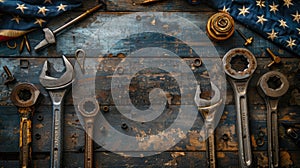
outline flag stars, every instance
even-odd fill
[[[265,7],[265,1],[259,0],[260,1],[256,1],[256,6],[259,6],[261,8]]]
[[[224,4],[222,11],[228,13],[230,9],[231,8],[226,8],[226,6]]]
[[[300,28],[296,28],[298,31],[299,36],[300,34]]]
[[[298,24],[300,20],[300,16],[298,12],[297,10],[295,14],[292,14],[293,18],[294,16],[293,21],[297,21]]]
[[[29,8],[25,7],[25,4],[19,5],[21,4],[17,3],[17,8],[15,9],[18,9],[22,11],[23,14],[24,12],[24,10]]]
[[[257,19],[257,23],[261,23],[263,25],[265,21],[266,21],[268,20],[264,18],[264,15],[260,15],[262,16],[257,16],[258,20]]]
[[[292,50],[293,46],[296,46],[295,42],[297,41],[295,40],[290,37],[289,40],[286,40],[287,44],[288,42],[287,47],[290,47]]]
[[[36,22],[35,20],[34,24],[38,24],[42,27],[44,22],[46,22],[46,21],[42,19],[37,19],[36,17]]]
[[[286,7],[289,8],[291,4],[291,7],[293,5],[292,0],[283,0],[284,2],[284,6],[288,6]]]
[[[284,28],[288,27],[286,23],[286,20],[285,22],[282,18],[281,20],[278,20],[280,24],[279,26]]]
[[[278,32],[275,32],[273,28],[272,31],[270,33],[266,33],[268,34],[268,39],[271,39],[273,42],[274,39],[278,37],[278,35],[277,37]]]
[[[245,16],[246,14],[251,13],[247,10],[249,10],[249,8],[245,8],[244,4],[242,8],[238,8],[239,12],[240,10],[239,15],[241,15]]]
[[[38,13],[42,13],[45,17],[47,11],[50,11],[45,7],[38,7],[39,9]]]
[[[61,5],[57,6],[58,10],[56,11],[61,11],[59,10],[65,11],[67,9],[64,9],[68,6],[67,5],[59,4]]]
[[[273,1],[273,4],[268,6],[270,7],[270,12],[274,12],[275,15],[277,10],[278,12],[278,5],[276,5]]]
[[[21,19],[19,15],[15,16],[10,20],[17,22],[15,23],[19,24]]]
[[[0,0],[0,3],[4,3],[4,0]]]

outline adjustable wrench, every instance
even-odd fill
[[[206,143],[207,164],[209,168],[216,168],[216,162],[215,145],[215,141],[214,130],[216,126],[215,120],[215,116],[217,113],[218,108],[221,103],[222,103],[222,99],[220,97],[220,90],[212,83],[211,82],[212,89],[214,92],[214,96],[209,100],[205,100],[207,99],[200,98],[201,91],[200,89],[200,85],[197,86],[196,94],[194,99],[198,107],[198,109],[204,121],[205,131],[205,136],[208,137]]]
[[[74,70],[72,65],[67,59],[65,56],[62,56],[65,64],[66,70],[64,74],[59,78],[56,78],[45,75],[48,70],[48,61],[46,60],[45,62],[39,78],[40,82],[45,88],[48,92],[51,98],[53,107],[53,112],[52,131],[52,135],[51,156],[51,164],[50,162],[51,167],[59,168],[61,163],[62,143],[63,139],[62,135],[63,125],[63,116],[62,107],[64,96],[67,90],[68,86],[73,82],[74,76]]]
[[[262,76],[259,80],[257,86],[258,84],[258,91],[260,95],[264,98],[267,108],[267,121],[268,143],[268,149],[269,167],[273,168],[274,167],[278,167],[279,165],[279,149],[278,134],[277,113],[277,108],[279,100],[279,98],[287,92],[289,87],[289,83],[287,79],[282,73],[275,71],[270,71]]]
[[[249,128],[248,118],[247,99],[247,94],[246,96],[248,84],[251,78],[251,76],[254,72],[257,66],[256,60],[253,54],[249,50],[242,48],[235,48],[227,52],[223,58],[223,63],[225,71],[228,76],[227,80],[228,79],[234,91],[237,115],[237,129],[239,150],[239,154],[241,165],[241,167],[249,167],[252,163],[252,158],[250,137]],[[238,66],[233,64],[236,62],[240,67],[236,67]],[[240,59],[240,62],[235,61],[239,59]]]
[[[84,125],[86,133],[85,134],[85,142],[84,167],[87,168],[93,168],[93,138],[92,140],[93,134],[93,130],[94,118],[97,114],[98,113],[100,108],[98,102],[95,98],[83,98],[78,105],[78,109],[84,120],[85,126]]]
[[[18,111],[20,115],[20,137],[19,141],[20,153],[20,167],[25,168],[31,167],[31,149],[32,135],[31,131],[32,124],[31,119],[34,112],[34,105],[35,105],[40,94],[40,92],[33,84],[29,83],[20,83],[15,86],[12,91],[11,95],[11,99],[12,103],[18,107]]]

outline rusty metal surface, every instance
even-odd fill
[[[48,59],[51,66],[50,71],[57,72],[58,78],[64,71],[64,66],[61,58],[62,54],[66,55],[73,65],[76,63],[74,56],[76,49],[81,48],[85,49],[88,57],[99,58],[110,54],[101,51],[100,39],[107,30],[100,31],[104,24],[119,16],[135,11],[170,11],[183,17],[205,30],[207,20],[215,11],[204,5],[192,6],[184,1],[164,1],[152,4],[147,7],[133,4],[134,1],[124,0],[120,1],[112,0],[107,2],[108,6],[107,11],[100,11],[76,25],[57,38],[57,45],[48,48],[38,53],[25,51],[20,55],[17,50],[7,48],[5,43],[0,43],[0,67],[7,65],[18,82],[30,82],[36,85],[41,92],[42,96],[32,120],[32,135],[33,163],[34,167],[49,167],[50,159],[52,109],[50,98],[46,91],[41,85],[38,78],[44,61]],[[281,167],[300,167],[300,147],[286,133],[286,129],[281,123],[295,124],[300,122],[300,58],[282,49],[259,36],[238,23],[234,25],[247,35],[256,38],[253,44],[247,47],[257,59],[258,66],[249,84],[248,93],[250,135],[253,154],[253,163],[255,167],[268,167],[266,117],[266,107],[264,101],[258,94],[256,88],[257,81],[262,75],[271,70],[277,70],[285,75],[290,84],[289,91],[279,100],[278,114]],[[140,158],[136,158],[121,156],[108,151],[94,143],[94,166],[99,167],[177,167],[199,167],[205,165],[205,142],[199,140],[204,134],[201,130],[201,117],[198,116],[192,128],[179,143],[169,150],[158,155]],[[163,129],[173,121],[163,122],[158,121],[150,124],[132,122],[121,116],[114,104],[110,92],[111,75],[122,58],[114,58],[105,61],[102,59],[86,59],[86,69],[98,64],[96,79],[98,83],[96,89],[97,100],[110,109],[106,112],[100,106],[101,112],[115,129],[130,135],[142,136],[147,133],[156,133],[159,129],[153,130],[152,127]],[[14,85],[3,85],[6,78],[4,71],[0,68],[0,167],[18,167],[19,119],[17,109],[8,98]],[[226,105],[222,116],[216,131],[216,146],[217,164],[221,167],[237,167],[238,159],[238,143],[235,125],[236,117],[235,105],[232,88],[227,82]],[[66,95],[64,119],[64,140],[63,164],[67,167],[83,167],[85,133],[73,105],[71,92]],[[129,46],[134,49],[141,47],[136,43],[142,39],[146,42],[158,45],[164,45],[166,49],[173,48],[175,53],[179,55],[190,66],[198,81],[207,82],[208,74],[204,66],[193,68],[194,59],[185,45],[178,41],[170,44],[163,36],[153,36],[149,34],[144,34],[127,40],[119,42],[111,52],[114,56],[118,53],[129,53]],[[150,88],[144,87],[140,79],[147,81],[149,86],[162,86],[170,92],[176,93],[176,85],[162,85],[165,83],[172,84],[174,79],[160,71],[151,70],[141,73],[132,81],[133,85],[131,92],[133,104],[144,109],[149,105],[148,93]],[[230,49],[237,47],[243,47],[243,39],[235,32],[232,37],[224,42],[213,43],[221,57]],[[49,24],[49,28],[55,28],[94,5],[94,1],[86,1],[81,9],[61,16],[59,21],[54,21]],[[179,109],[180,96],[170,97],[166,119],[176,116],[171,112]],[[264,49],[269,48],[282,58],[281,63],[274,65],[269,68],[266,67],[272,59]],[[27,35],[32,47],[36,45],[43,37],[42,29]],[[163,77],[164,81],[149,80]],[[116,148],[120,143],[120,139],[115,140]],[[127,130],[121,129],[126,122]],[[157,72],[154,76],[152,72]]]

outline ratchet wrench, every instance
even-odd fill
[[[277,108],[279,100],[279,98],[287,92],[289,87],[289,83],[287,79],[282,73],[275,71],[270,71],[262,76],[259,80],[257,86],[258,84],[258,91],[260,95],[264,98],[266,104],[267,110],[267,122],[268,144],[268,149],[269,167],[273,168],[274,167],[278,167],[279,165],[279,151],[278,130],[277,115],[278,111]]]
[[[206,142],[206,146],[207,164],[209,168],[216,168],[216,158],[215,141],[214,130],[216,126],[215,120],[215,116],[218,114],[217,111],[219,106],[222,102],[222,100],[220,97],[220,91],[216,86],[215,84],[211,83],[212,90],[214,91],[214,96],[209,100],[200,97],[201,92],[200,87],[200,85],[197,86],[196,94],[194,99],[198,107],[198,109],[204,121],[205,130],[205,134],[206,138],[208,138]]]
[[[248,84],[251,78],[251,76],[254,72],[257,66],[256,60],[253,54],[248,50],[244,48],[236,48],[228,51],[223,58],[223,63],[225,71],[229,78],[227,78],[231,85],[234,91],[236,107],[237,117],[237,130],[239,151],[239,155],[240,159],[241,167],[247,167],[251,166],[252,162],[252,158],[250,136],[248,119],[247,98],[247,90]]]

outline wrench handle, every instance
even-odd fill
[[[206,136],[208,136],[207,143],[206,141],[207,145],[207,162],[208,162],[207,164],[209,168],[216,168],[216,160],[215,145],[215,141],[214,130],[211,128],[207,128],[206,132]]]
[[[268,144],[268,149],[269,163],[269,167],[273,168],[274,167],[278,167],[279,165],[279,148],[278,131],[277,112],[277,110],[272,110],[270,106],[268,108],[267,118]]]
[[[51,164],[51,168],[60,168],[61,166],[62,155],[63,139],[62,133],[63,129],[63,115],[62,106],[63,100],[66,90],[52,90],[54,91],[49,91],[50,96],[52,100],[53,106],[53,111],[52,130],[52,135],[51,154],[50,158]]]
[[[20,122],[20,137],[19,141],[20,153],[20,167],[25,168],[26,168],[30,167],[31,161],[31,144],[32,140],[31,129],[32,124],[31,120],[29,116],[22,116]]]
[[[92,122],[90,123],[86,123],[86,127],[85,140],[85,149],[84,158],[85,156],[84,167],[87,168],[93,168],[93,138],[92,140],[93,132],[93,124]]]
[[[252,162],[251,145],[250,138],[249,125],[248,116],[247,99],[246,94],[237,94],[236,99],[237,120],[237,130],[239,145],[239,153],[241,160],[242,167],[248,167],[250,166]]]

